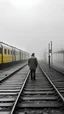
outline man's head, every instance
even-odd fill
[[[33,52],[31,56],[33,56],[34,58],[35,54]]]

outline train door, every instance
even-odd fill
[[[14,61],[13,52],[13,48],[12,51],[12,63]]]
[[[21,60],[21,49],[19,53],[20,53],[20,62]]]
[[[15,51],[16,50],[12,49],[12,61],[15,62],[16,60]]]
[[[4,63],[3,62],[3,47],[0,43],[0,64]]]
[[[21,51],[21,60],[23,60],[23,51]]]

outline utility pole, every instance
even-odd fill
[[[51,45],[51,56],[52,54],[52,41],[50,41]]]
[[[50,42],[48,45],[48,58],[49,68],[50,66]]]
[[[52,41],[50,41],[51,45],[51,62],[53,65],[53,60],[52,55],[53,57],[52,52]]]

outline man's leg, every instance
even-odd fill
[[[32,69],[31,71],[31,81],[32,79]]]
[[[35,79],[35,70],[33,71],[34,75],[34,81]]]

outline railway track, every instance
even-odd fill
[[[63,72],[61,72],[54,68],[50,67],[50,69],[44,62],[42,65],[41,63],[41,68],[45,71],[43,72],[47,72],[46,73],[56,87],[63,97],[62,98],[63,102],[64,100],[64,76]]]
[[[36,80],[31,80],[29,75],[27,75],[27,78],[26,78],[22,87],[16,100],[14,105],[13,106],[13,107],[10,114],[64,114],[64,107],[63,109],[64,104],[63,97],[60,92],[59,92],[57,88],[51,81],[45,72],[42,71],[42,67],[41,70],[39,67],[36,72]]]
[[[28,64],[26,63],[22,63],[24,64],[17,65],[15,68],[14,66],[11,68],[9,68],[1,72],[0,73],[0,83],[4,81],[4,80],[8,78],[15,73],[21,69]]]
[[[18,68],[28,63],[26,62],[28,61],[22,61],[22,62],[12,65],[9,66],[5,68],[1,69],[0,68],[0,73],[4,73],[2,72],[7,73],[7,71],[11,71],[10,70]]]
[[[10,114],[10,113],[15,101],[16,101],[18,95],[22,87],[24,81],[26,77],[29,70],[27,66],[25,65],[23,65],[23,66],[18,69],[17,69],[8,76],[4,78],[1,80],[0,81],[0,114]]]

